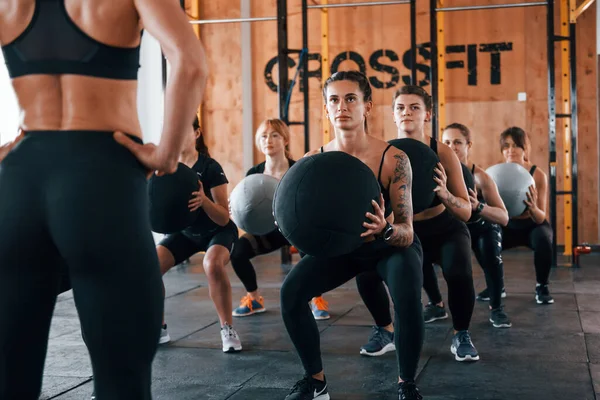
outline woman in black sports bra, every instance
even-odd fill
[[[159,340],[163,307],[159,266],[148,215],[147,177],[153,169],[165,174],[176,171],[178,157],[204,90],[206,71],[203,50],[178,2],[173,0],[122,1],[2,0],[0,8],[0,44],[19,106],[21,134],[16,141],[0,149],[0,314],[0,399],[34,400],[40,396],[49,330],[60,279],[62,264],[66,264],[81,325],[92,363],[96,393],[100,399],[151,399],[151,366]],[[148,30],[159,42],[172,68],[165,99],[165,121],[160,145],[142,144],[142,134],[137,114],[137,78],[142,28]]]
[[[441,267],[448,286],[449,307],[452,314],[454,333],[451,346],[451,351],[457,361],[474,361],[479,359],[479,355],[471,340],[469,330],[475,299],[471,265],[471,241],[469,231],[465,223],[471,216],[471,207],[459,160],[451,149],[425,134],[425,123],[431,120],[432,100],[425,90],[417,86],[405,86],[396,91],[393,102],[393,116],[398,129],[398,137],[415,139],[427,144],[437,153],[440,160],[436,173],[432,178],[438,185],[435,190],[437,194],[429,208],[414,216],[414,229],[423,246],[423,268],[424,288],[430,299],[424,313],[425,323],[448,317],[437,285],[433,263],[438,263]],[[389,302],[382,281],[373,274],[363,274],[357,278],[359,291],[363,300],[373,316],[378,328],[392,319],[389,313]],[[372,334],[367,344],[362,347],[361,354],[379,355],[379,352],[367,352],[366,349],[377,349],[376,342],[381,342],[381,335]]]
[[[534,261],[536,277],[535,297],[537,304],[553,304],[554,300],[549,291],[549,277],[553,261],[552,242],[553,234],[551,226],[546,219],[548,180],[547,175],[538,167],[530,162],[528,157],[530,140],[524,130],[518,127],[510,127],[500,134],[500,142],[501,150],[506,162],[516,163],[529,170],[536,184],[531,186],[526,201],[527,208],[523,214],[510,219],[507,226],[503,228],[503,249],[508,249],[520,246],[526,246],[534,251]]]
[[[319,152],[343,151],[359,159],[371,169],[384,190],[380,204],[373,202],[374,212],[366,215],[373,223],[365,223],[364,244],[350,254],[332,258],[319,258],[307,255],[289,272],[281,288],[281,311],[286,328],[303,364],[305,375],[292,389],[286,400],[314,399],[323,400],[329,399],[320,352],[318,328],[311,314],[308,303],[313,296],[332,290],[365,271],[373,271],[387,283],[396,308],[396,319],[397,364],[399,373],[398,397],[405,400],[418,400],[422,398],[417,389],[414,381],[423,341],[423,323],[421,299],[422,273],[422,255],[420,243],[412,231],[412,201],[411,197],[412,177],[409,160],[405,153],[366,133],[366,120],[372,108],[371,88],[367,76],[357,71],[336,72],[325,83],[323,91],[326,112],[335,131],[335,139],[309,155]]]
[[[477,295],[477,299],[484,301],[489,301],[490,313],[490,321],[495,328],[508,328],[512,325],[504,310],[501,299],[504,294],[504,285],[503,266],[501,254],[502,247],[502,227],[507,225],[509,219],[507,210],[499,194],[497,186],[491,177],[480,167],[469,161],[469,153],[472,146],[471,133],[467,126],[457,123],[449,124],[444,130],[442,138],[443,142],[453,150],[461,162],[470,170],[475,182],[475,190],[469,188],[470,199],[472,210],[472,217],[467,223],[471,236],[471,246],[476,258],[484,272],[487,286],[485,290]]]

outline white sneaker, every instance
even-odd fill
[[[227,353],[232,352],[237,352],[242,350],[241,341],[237,333],[231,325],[225,324],[221,329],[220,333],[221,333],[222,342],[223,346],[223,352]]]
[[[159,340],[159,344],[165,344],[170,342],[171,340],[170,336],[167,330],[167,326],[166,324],[162,326],[161,330],[161,334]]]

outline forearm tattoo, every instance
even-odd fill
[[[412,206],[412,175],[410,172],[410,162],[407,156],[403,154],[401,155],[394,155],[396,162],[393,175],[392,184],[399,184],[398,191],[398,200],[395,211],[395,215],[394,232],[388,243],[394,246],[405,247],[410,245],[413,241],[412,222],[413,213]]]
[[[455,208],[465,208],[466,206],[463,201],[457,198],[448,191],[446,196],[441,196],[441,199],[444,204]],[[470,206],[470,201],[469,203],[469,208]]]

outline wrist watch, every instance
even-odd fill
[[[483,209],[485,204],[481,202],[479,202],[478,206],[476,208],[473,213],[476,214],[480,214]]]
[[[387,222],[387,223],[381,234],[381,238],[382,237],[384,241],[389,241],[393,235],[394,231],[393,225],[391,223]]]

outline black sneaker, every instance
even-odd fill
[[[285,398],[285,400],[330,400],[330,397],[328,393],[326,381],[320,381],[311,377],[305,376],[302,380],[298,381],[293,387],[290,392]]]
[[[479,301],[490,301],[489,290],[486,288],[477,295],[476,298]],[[501,298],[506,298],[507,296],[505,289],[506,288],[503,288],[501,294]]]
[[[510,320],[504,311],[502,306],[491,310],[490,315],[490,321],[494,327],[499,328],[511,328],[512,324]]]
[[[398,400],[422,400],[423,398],[419,391],[414,382],[399,382],[398,385]]]
[[[469,332],[466,330],[458,331],[454,336],[452,340],[451,351],[457,361],[475,361],[479,360],[479,355],[471,340]]]
[[[539,285],[539,283],[537,287],[536,285],[536,297],[537,304],[550,304],[554,303],[554,300],[550,294],[549,291],[548,285]]]
[[[429,323],[434,321],[448,318],[448,315],[446,311],[444,306],[438,306],[432,303],[428,303],[425,308],[423,314],[424,319],[424,323]]]
[[[394,337],[393,333],[388,331],[381,327],[373,326],[373,329],[369,337],[367,344],[361,346],[360,351],[360,355],[375,356],[380,356],[386,353],[391,351],[395,351]]]

